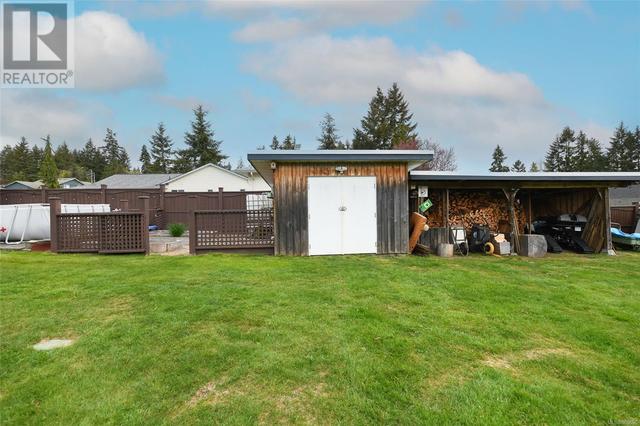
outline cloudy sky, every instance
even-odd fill
[[[350,139],[378,85],[385,89],[397,81],[409,102],[421,136],[455,148],[460,171],[485,171],[494,145],[503,145],[510,162],[519,159],[528,162],[542,160],[546,146],[564,125],[570,125],[606,142],[620,119],[633,126],[640,124],[640,1],[401,2],[291,2],[285,1],[237,2],[100,2],[80,1],[75,3],[76,89],[2,89],[1,142],[13,144],[23,134],[33,143],[48,132],[56,143],[65,140],[72,147],[81,147],[89,137],[101,142],[106,126],[114,129],[134,160],[160,120],[164,122],[177,147],[181,147],[195,104],[205,105],[222,147],[233,163],[260,145],[268,145],[273,135],[293,134],[304,149],[315,149],[322,114],[332,112],[343,137]]]

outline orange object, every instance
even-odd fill
[[[416,212],[413,212],[410,217],[411,233],[409,241],[409,252],[412,253],[415,248],[424,229],[426,224],[426,217]]]

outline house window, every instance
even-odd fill
[[[180,190],[171,190],[171,192],[184,192],[184,190],[182,189],[178,189]]]

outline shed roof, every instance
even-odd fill
[[[390,162],[407,162],[409,170],[417,167],[433,158],[433,151],[429,150],[283,150],[263,151],[265,150],[252,152],[248,154],[248,160],[256,170],[270,185],[273,183],[271,166],[271,162]]]
[[[435,182],[452,187],[458,186],[469,187],[476,185],[484,187],[504,187],[511,186],[523,188],[532,187],[569,187],[592,186],[609,187],[626,186],[640,181],[640,173],[636,172],[525,172],[521,173],[515,172],[472,174],[444,171],[419,171],[415,170],[410,172],[410,180],[415,181]]]

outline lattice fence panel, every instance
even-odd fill
[[[145,248],[144,234],[142,231],[144,224],[144,218],[143,214],[137,213],[119,213],[101,216],[100,233],[100,253],[118,253],[133,252],[137,251],[144,252]]]
[[[75,214],[58,215],[57,224],[58,246],[58,251],[63,252],[95,252],[99,250],[99,237],[100,219],[97,215]]]
[[[196,250],[217,249],[270,248],[274,246],[273,221],[273,208],[272,199],[262,194],[247,194],[246,209],[215,211],[199,211],[195,213],[196,245]]]
[[[110,213],[81,213],[77,214],[71,213],[60,214],[56,215],[57,227],[57,252],[88,252],[111,253],[122,253],[145,252],[147,244],[147,237],[144,214],[139,212],[112,212]]]

